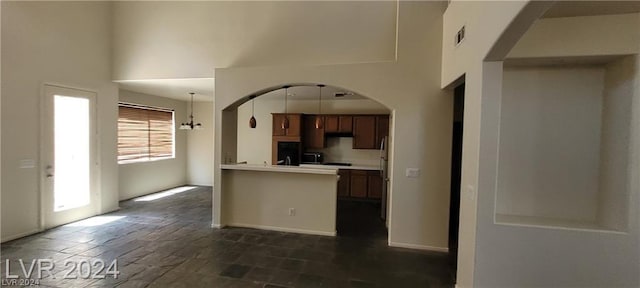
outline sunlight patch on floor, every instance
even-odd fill
[[[142,201],[152,201],[170,196],[181,193],[198,188],[197,186],[181,186],[183,187],[178,187],[163,191],[149,195],[144,196],[133,199],[137,202]]]
[[[67,227],[90,227],[103,225],[109,223],[120,220],[121,219],[127,217],[125,216],[97,216],[93,217],[82,220],[65,225]]]

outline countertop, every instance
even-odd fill
[[[376,171],[380,170],[380,166],[360,165],[345,166],[337,165],[332,165],[312,164],[302,164],[298,167],[322,169],[333,169],[354,170],[371,170]]]
[[[316,174],[333,175],[337,175],[338,170],[339,168],[333,166],[319,165],[308,165],[312,167],[309,167],[305,165],[297,166],[269,165],[243,164],[220,164],[221,169],[226,170],[236,170],[253,171],[274,172],[293,173]]]

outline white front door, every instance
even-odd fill
[[[42,171],[42,221],[45,229],[92,216],[97,213],[95,181],[96,165],[95,129],[96,125],[95,109],[96,93],[87,91],[48,85],[44,85],[44,94],[41,130],[42,142],[42,159],[41,163]]]

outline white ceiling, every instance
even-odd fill
[[[116,81],[121,89],[152,95],[176,99],[186,101],[190,100],[189,92],[195,92],[194,101],[214,101],[214,78],[190,78],[188,79],[163,79],[141,80],[126,80]]]
[[[366,98],[351,91],[331,86],[326,86],[322,88],[322,99],[329,100],[327,99],[338,100],[345,100],[366,99]],[[317,100],[320,92],[319,87],[311,85],[307,86],[294,86],[289,88],[288,92],[291,100]],[[284,99],[284,89],[279,89],[260,95],[260,99],[271,100]],[[347,93],[349,94],[342,97],[335,97],[335,93]]]
[[[636,13],[640,12],[640,1],[558,1],[545,13],[544,18],[570,17],[583,16],[606,15],[619,14]]]

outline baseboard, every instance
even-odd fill
[[[24,237],[44,231],[40,229],[35,229],[27,232],[14,235],[8,237],[4,237],[1,239],[1,243],[3,243],[20,238]]]
[[[317,235],[326,236],[336,236],[336,232],[327,232],[323,231],[311,230],[293,228],[279,227],[275,226],[257,225],[250,224],[234,223],[229,224],[225,226],[228,226],[257,229],[266,230],[294,233],[305,234]]]
[[[212,223],[211,226],[211,228],[216,229],[220,229],[225,227],[225,225],[217,224]]]
[[[389,246],[394,247],[405,248],[412,249],[429,251],[440,252],[449,252],[449,249],[445,247],[436,247],[423,245],[395,242],[389,241]]]

